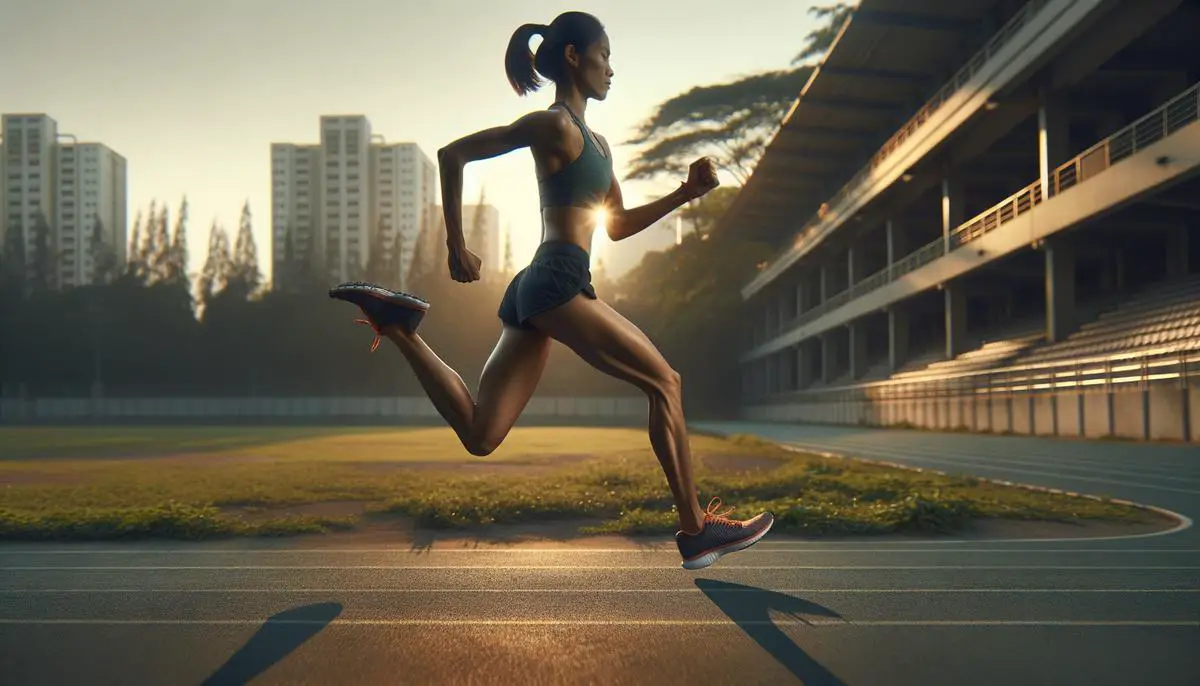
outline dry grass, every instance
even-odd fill
[[[516,428],[499,451],[484,459],[468,455],[447,428],[394,429],[287,428],[1,429],[0,443],[0,537],[7,539],[102,539],[132,537],[199,538],[234,535],[283,535],[353,528],[375,517],[404,516],[421,526],[440,528],[577,519],[602,521],[588,533],[669,533],[676,525],[670,493],[644,431],[608,428]],[[714,495],[748,515],[766,508],[776,512],[781,532],[824,534],[954,531],[975,519],[1147,522],[1159,517],[1131,507],[1069,496],[1035,492],[968,479],[934,475],[792,452],[746,437],[692,437],[702,504]]]

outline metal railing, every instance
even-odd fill
[[[1062,391],[1091,392],[1107,392],[1132,388],[1144,390],[1151,384],[1174,382],[1183,388],[1200,373],[1200,347],[1192,343],[1104,356],[1043,362],[995,369],[945,373],[913,378],[894,379],[844,386],[792,391],[747,398],[748,403],[765,405],[868,401],[916,400],[936,398],[1031,394],[1044,394]]]
[[[1031,210],[1043,201],[1041,180],[1038,180],[956,228],[950,233],[951,250],[975,240]]]
[[[1005,47],[1015,34],[1027,25],[1030,20],[1051,0],[1033,0],[1024,6],[946,83],[942,86],[926,104],[890,137],[871,158],[826,204],[831,211],[837,208],[864,186],[867,179],[945,104],[953,96],[966,85],[995,54]],[[822,231],[824,222],[820,215],[814,215],[800,230],[790,246],[782,250],[768,262],[766,269],[786,258],[792,252],[800,249]],[[840,213],[834,213],[833,222],[840,221]]]
[[[1084,182],[1109,168],[1116,163],[1158,142],[1187,125],[1196,121],[1200,115],[1200,82],[1150,113],[1110,136],[1059,167],[1051,174],[1048,193],[1053,196]]]
[[[1200,119],[1200,83],[1197,83],[1166,103],[1061,165],[1051,174],[1048,183],[1052,197],[1091,179],[1121,161]],[[781,326],[777,335],[784,335],[870,292],[877,290],[946,255],[947,247],[943,238],[939,237],[884,269],[851,286]],[[949,250],[954,250],[979,239],[1044,202],[1041,183],[1039,179],[951,231]]]

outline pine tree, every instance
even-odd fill
[[[515,274],[511,240],[511,236],[512,230],[510,225],[506,230],[505,247],[503,271],[508,278]]]
[[[201,272],[197,279],[196,290],[196,299],[201,307],[210,302],[213,297],[221,292],[228,286],[233,270],[232,260],[229,251],[229,243],[227,233],[214,218],[210,233],[207,257]]]
[[[104,234],[104,226],[98,215],[93,224],[90,239],[90,245],[93,266],[92,281],[94,285],[102,285],[108,282],[115,274],[117,266],[117,260],[115,252],[105,239]]]
[[[139,209],[132,227],[127,251],[126,274],[132,276],[141,276],[142,272],[142,268],[139,261],[140,249],[142,214]]]
[[[481,187],[479,198],[473,209],[473,215],[471,219],[471,229],[467,241],[468,247],[482,258],[483,265],[486,266],[489,262],[489,255],[487,255],[487,242],[485,230],[485,214],[483,210],[485,201],[485,189]]]
[[[172,244],[169,232],[169,212],[165,202],[161,208],[155,225],[154,240],[151,255],[151,270],[156,282],[169,280],[173,272],[172,259]]]
[[[262,277],[258,263],[256,246],[252,231],[252,217],[248,199],[244,204],[239,222],[239,229],[233,254],[233,270],[232,279],[238,282],[247,297],[258,289],[261,284]]]
[[[145,229],[141,244],[138,248],[138,257],[139,271],[145,283],[153,283],[155,279],[155,267],[154,258],[156,245],[158,216],[156,200],[152,200],[146,219]]]
[[[173,283],[185,283],[188,278],[187,268],[188,260],[187,236],[188,204],[186,194],[182,200],[175,226],[166,263],[166,279]]]

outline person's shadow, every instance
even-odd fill
[[[228,684],[245,684],[281,660],[323,629],[341,613],[343,606],[339,603],[329,602],[309,605],[283,611],[269,618],[254,636],[211,676],[203,682],[203,686],[218,686]]]
[[[805,615],[841,618],[839,614],[825,607],[785,594],[738,584],[699,578],[694,583],[708,598],[752,639],[792,673],[806,686],[845,686],[844,682],[810,657],[770,619],[770,609],[790,616],[805,622]]]

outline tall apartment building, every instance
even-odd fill
[[[289,279],[297,273],[296,266],[307,261],[312,272],[334,282],[364,278],[378,231],[389,230],[395,244],[386,247],[395,251],[397,272],[389,286],[406,288],[416,240],[434,202],[436,174],[433,162],[413,143],[391,144],[371,131],[370,121],[364,116],[321,116],[319,145],[277,143],[272,145],[272,253],[275,288],[290,288]]]
[[[27,269],[33,270],[39,230],[46,230],[52,270],[48,275],[51,286],[68,287],[94,283],[100,250],[106,252],[114,267],[122,267],[126,258],[127,209],[126,162],[122,156],[101,143],[79,143],[71,134],[59,134],[56,120],[44,114],[5,114],[0,119],[0,130],[4,134],[0,146],[0,204],[0,244],[6,252],[15,249],[14,241],[23,236]]]

